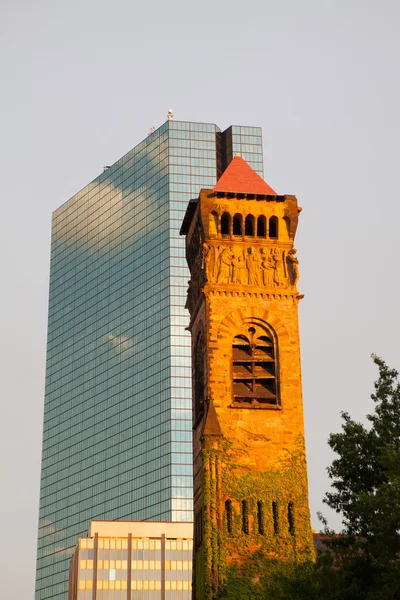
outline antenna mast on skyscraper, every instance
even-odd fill
[[[173,112],[171,108],[168,109],[167,117],[168,121],[172,121],[173,119]]]

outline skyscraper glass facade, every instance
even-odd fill
[[[192,442],[190,337],[185,330],[189,320],[184,307],[189,276],[185,261],[184,240],[180,238],[179,231],[188,201],[199,194],[200,188],[211,188],[236,152],[262,175],[262,142],[260,128],[232,127],[222,133],[216,125],[168,121],[57,210],[53,216],[46,380],[39,529],[36,600],[67,598],[68,567],[77,536],[86,530],[91,519],[108,519],[192,521]]]

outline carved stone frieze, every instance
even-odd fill
[[[295,287],[299,278],[299,262],[296,256],[296,248],[288,251],[275,247],[264,247],[260,249],[252,246],[245,248],[233,245],[226,246],[203,243],[202,249],[203,265],[207,281],[211,283],[247,285],[281,289],[291,287]]]

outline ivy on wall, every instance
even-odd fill
[[[233,446],[226,439],[203,436],[202,462],[203,541],[195,556],[195,600],[212,600],[221,598],[253,600],[259,598],[265,587],[265,576],[278,565],[291,562],[295,563],[314,560],[314,553],[308,505],[307,479],[303,440],[299,441],[299,451],[294,454],[288,454],[286,462],[275,471],[255,472],[238,464]],[[230,522],[228,527],[225,501],[229,501]]]

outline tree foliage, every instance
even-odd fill
[[[327,493],[324,502],[343,516],[344,531],[338,536],[329,530],[325,520],[325,549],[318,558],[316,564],[286,566],[275,573],[265,591],[265,598],[279,600],[400,600],[400,384],[397,371],[388,367],[379,357],[372,357],[379,370],[379,377],[375,384],[375,391],[371,397],[374,402],[374,413],[367,415],[368,427],[352,419],[348,413],[342,413],[343,422],[341,432],[329,435],[329,444],[337,456],[328,469],[328,474],[332,481],[332,491]]]
[[[400,387],[397,371],[388,367],[379,357],[372,357],[379,370],[379,378],[375,383],[375,393],[371,396],[375,404],[375,412],[366,416],[371,425],[368,429],[360,423],[353,421],[347,413],[342,413],[343,423],[342,432],[330,435],[329,444],[338,456],[328,469],[334,491],[327,493],[324,500],[327,505],[343,515],[345,531],[349,545],[356,539],[361,541],[364,551],[379,561],[396,560],[400,551]]]

